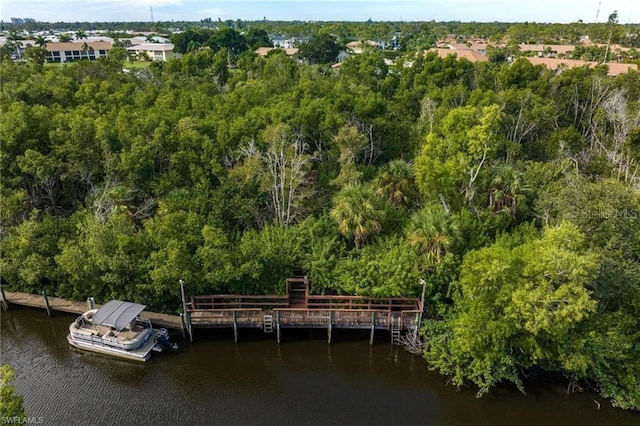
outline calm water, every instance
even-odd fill
[[[241,342],[235,345],[229,333],[199,333],[195,344],[179,342],[179,352],[155,355],[146,363],[142,364],[71,350],[66,340],[67,328],[74,317],[59,315],[50,319],[43,311],[14,309],[1,315],[1,362],[13,365],[17,373],[16,387],[24,396],[27,415],[41,417],[46,425],[149,424],[258,425],[519,425],[640,425],[640,414],[614,409],[593,393],[566,394],[563,385],[546,383],[528,387],[528,396],[506,388],[477,400],[472,389],[457,391],[441,376],[428,370],[421,359],[386,343],[387,336],[380,334],[376,345],[369,347],[367,332],[360,335],[334,329],[334,343],[327,346],[324,333],[283,330],[283,343],[278,345],[273,338],[241,330]],[[602,403],[601,409],[597,409],[594,399]]]

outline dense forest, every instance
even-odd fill
[[[523,390],[526,377],[541,371],[563,374],[572,388],[592,387],[619,407],[640,410],[640,72],[607,77],[606,67],[568,69],[558,74],[519,58],[513,64],[407,54],[389,66],[380,51],[349,57],[339,69],[299,62],[278,50],[260,58],[249,50],[237,55],[225,48],[198,49],[168,63],[125,72],[117,57],[53,67],[3,60],[0,66],[1,282],[9,291],[40,292],[80,301],[91,295],[99,302],[114,298],[145,303],[154,311],[176,312],[180,305],[178,280],[185,280],[189,294],[232,293],[283,293],[285,278],[300,270],[310,277],[313,293],[379,296],[418,296],[421,278],[427,281],[426,312],[422,330],[425,360],[457,385],[476,384],[481,395],[500,382],[511,382]]]

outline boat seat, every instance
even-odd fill
[[[134,339],[138,334],[138,333],[131,331],[121,331],[118,336],[118,340],[121,341],[126,341]]]
[[[97,335],[99,331],[92,329],[83,328],[79,328],[75,331],[79,334],[81,334],[89,336]]]
[[[111,327],[100,325],[101,326],[96,326],[96,328],[99,334],[105,336],[110,333],[112,332],[112,331]]]

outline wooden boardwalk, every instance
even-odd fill
[[[46,296],[46,302],[43,295],[30,294],[17,292],[4,292],[7,301],[9,305],[23,306],[42,309],[46,309],[50,313],[53,311],[77,314],[82,314],[90,308],[86,302],[70,301],[61,298]],[[182,329],[180,316],[144,311],[142,316],[149,319],[154,326],[172,329]],[[95,304],[94,307],[99,308],[100,304]],[[49,306],[47,308],[47,301]]]

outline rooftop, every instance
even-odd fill
[[[472,62],[487,62],[488,60],[486,56],[480,53],[470,49],[453,49],[437,48],[433,48],[426,51],[424,51],[425,55],[430,52],[436,52],[440,58],[445,58],[450,55],[458,56],[458,59],[464,58]]]
[[[257,49],[254,52],[259,56],[265,57],[270,52],[274,50],[280,50],[284,51],[289,57],[298,53],[299,49],[295,48],[281,48],[265,47],[261,47]]]
[[[537,57],[528,57],[524,59],[528,59],[533,65],[543,65],[552,70],[556,70],[563,67],[568,68],[573,68],[585,66],[592,68],[602,64],[596,62],[570,59],[543,58]],[[631,70],[638,70],[638,66],[635,64],[614,63],[606,63],[608,70],[608,75],[615,76],[628,72]]]

